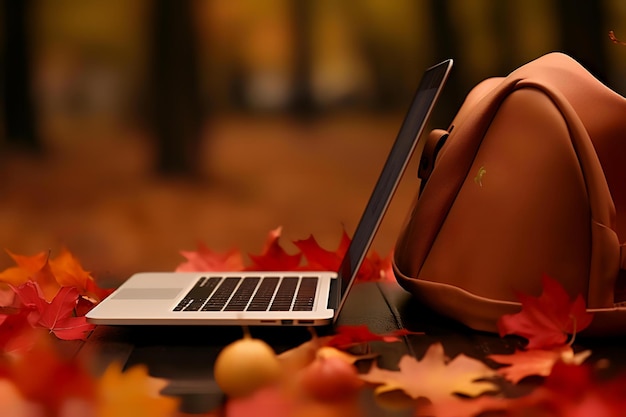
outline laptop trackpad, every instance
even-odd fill
[[[176,298],[182,290],[181,288],[127,288],[121,290],[112,297],[113,299],[124,300],[167,300]]]

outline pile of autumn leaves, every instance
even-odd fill
[[[542,294],[538,297],[519,294],[522,309],[519,313],[502,317],[499,323],[500,336],[515,335],[528,340],[525,348],[509,354],[491,355],[481,360],[461,354],[450,359],[441,343],[432,343],[421,358],[402,356],[396,370],[380,369],[369,349],[371,342],[397,343],[412,332],[403,330],[388,334],[374,334],[365,326],[340,326],[334,336],[318,337],[278,356],[267,346],[269,359],[279,364],[278,376],[242,395],[233,396],[222,409],[213,411],[211,415],[242,416],[304,416],[327,415],[358,416],[362,414],[360,395],[369,389],[381,407],[413,409],[416,416],[475,416],[492,411],[508,416],[623,416],[626,409],[626,374],[600,379],[598,365],[586,362],[590,351],[575,352],[572,345],[576,332],[584,330],[592,321],[581,296],[572,301],[559,283],[544,275]],[[56,256],[44,253],[26,257],[9,253],[17,265],[0,273],[0,415],[13,417],[72,416],[133,416],[168,417],[177,416],[178,400],[158,395],[167,382],[150,377],[146,368],[138,366],[124,371],[114,362],[100,375],[94,375],[87,362],[76,361],[76,340],[84,340],[93,329],[83,315],[108,294],[66,249]],[[293,270],[301,268],[336,269],[349,242],[345,232],[337,251],[323,250],[313,238],[294,242],[300,253],[288,254],[279,243],[280,229],[271,231],[261,254],[249,255],[250,265],[246,266],[243,255],[236,249],[219,254],[200,244],[196,251],[180,252],[187,260],[176,269],[181,271],[236,270]],[[392,280],[390,260],[371,253],[357,278],[361,281]],[[508,384],[516,384],[530,376],[542,378],[522,397],[508,398],[502,390]]]

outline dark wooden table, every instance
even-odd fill
[[[181,411],[188,413],[205,413],[221,405],[224,398],[213,378],[212,366],[217,355],[224,346],[242,337],[242,329],[237,327],[177,326],[99,326],[79,351],[78,356],[88,355],[95,372],[101,372],[114,360],[128,367],[138,364],[147,364],[151,376],[170,380],[163,393],[181,398]],[[460,353],[480,359],[494,353],[511,353],[524,342],[516,338],[501,338],[496,335],[472,330],[439,315],[421,305],[395,283],[362,283],[355,285],[337,324],[367,324],[372,332],[385,333],[401,328],[423,333],[404,336],[401,342],[391,343],[375,342],[370,344],[373,352],[378,353],[378,366],[395,370],[402,355],[408,354],[420,358],[432,343],[441,342],[448,356],[453,357]],[[252,336],[266,341],[279,352],[296,346],[310,339],[308,329],[297,327],[258,327],[250,329]],[[609,358],[618,370],[626,361],[626,344],[624,339],[582,339],[576,342],[593,351],[592,359]],[[503,383],[503,393],[517,396],[533,388],[538,382],[532,378],[517,385]],[[364,395],[365,409],[371,415],[403,415],[402,413],[379,409],[373,400]],[[333,332],[329,327],[319,332]]]

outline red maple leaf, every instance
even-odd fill
[[[335,251],[330,251],[322,248],[311,234],[308,239],[298,240],[293,242],[303,254],[307,262],[306,268],[313,270],[319,270],[334,271],[338,270],[343,257],[350,243],[350,239],[344,229],[339,246]]]
[[[298,269],[300,265],[302,256],[301,254],[290,255],[280,246],[279,239],[283,228],[279,227],[269,232],[267,239],[261,254],[259,255],[248,254],[254,265],[246,269],[254,270],[273,271],[281,270],[289,271]]]
[[[26,351],[33,345],[34,339],[38,334],[31,325],[28,320],[29,311],[25,308],[12,314],[0,315],[0,351],[5,353]]]
[[[543,292],[538,298],[521,293],[516,293],[522,305],[520,313],[503,315],[497,323],[500,335],[516,334],[528,339],[527,349],[547,349],[565,344],[569,334],[573,334],[586,328],[591,323],[593,315],[587,312],[585,302],[580,294],[572,303],[568,294],[559,282],[544,274],[542,278]]]
[[[83,366],[82,362],[63,357],[47,336],[39,333],[39,337],[34,341],[32,348],[13,358],[13,360],[0,362],[0,377],[8,378],[17,388],[25,399],[42,407],[43,415],[61,415],[61,410],[66,401],[80,399],[90,401],[94,399],[95,387],[95,380]]]
[[[526,401],[534,402],[537,408],[551,413],[550,415],[573,417],[593,416],[598,417],[614,417],[623,416],[626,408],[626,374],[622,373],[616,377],[606,380],[599,378],[594,374],[594,370],[591,366],[566,364],[562,362],[557,362],[543,385],[531,393]]]
[[[214,252],[203,243],[199,241],[196,251],[180,251],[181,255],[187,259],[187,261],[179,264],[175,271],[180,272],[213,271],[239,271],[244,269],[243,257],[237,249],[232,249],[223,253]]]
[[[351,240],[344,229],[338,248],[334,251],[329,251],[322,248],[312,236],[305,240],[294,241],[294,243],[301,251],[307,261],[307,268],[312,269],[334,271],[338,270],[345,254],[350,244]],[[356,278],[357,282],[389,280],[393,280],[393,276],[391,257],[383,258],[375,251],[371,251],[364,260],[357,274]]]
[[[87,323],[85,316],[76,316],[75,311],[79,298],[79,291],[74,287],[62,287],[58,292],[51,302],[45,300],[37,283],[29,281],[14,289],[25,307],[29,311],[28,320],[34,327],[41,327],[50,330],[60,339],[67,340],[86,339],[87,333],[94,329],[94,325]]]
[[[375,341],[381,341],[390,343],[401,341],[400,337],[410,334],[419,334],[405,329],[399,329],[386,334],[377,334],[370,331],[367,325],[357,325],[351,326],[349,325],[337,326],[336,334],[331,337],[325,344],[332,347],[345,347],[353,345]]]

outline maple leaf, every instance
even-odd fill
[[[74,287],[62,287],[58,292],[51,302],[45,300],[37,283],[29,281],[14,289],[26,308],[30,310],[28,317],[29,322],[34,326],[42,327],[51,331],[60,339],[67,340],[86,339],[87,335],[95,326],[87,322],[85,317],[81,316],[75,316],[75,309],[77,305],[79,297],[79,291]]]
[[[97,408],[99,417],[135,417],[140,416],[163,417],[172,417],[180,404],[177,399],[160,395],[160,391],[167,385],[167,381],[149,376],[147,367],[143,365],[136,365],[123,372],[120,363],[111,363],[100,378],[97,388]]]
[[[32,347],[39,336],[41,329],[34,329],[27,319],[30,312],[26,309],[22,309],[13,314],[9,314],[0,316],[0,351],[6,354],[23,352],[28,350]]]
[[[591,354],[590,350],[583,351],[575,354],[573,350],[570,346],[559,346],[549,350],[542,350],[536,349],[525,351],[519,350],[512,354],[494,354],[487,356],[498,363],[509,365],[498,369],[498,373],[515,384],[527,376],[548,376],[551,372],[552,368],[556,362],[560,361],[565,363],[579,365],[585,361]]]
[[[510,416],[510,411],[523,408],[518,400],[487,395],[483,395],[475,398],[455,398],[431,404],[421,407],[417,410],[416,417],[463,417],[489,415],[483,413],[499,411],[508,413],[502,415]]]
[[[203,243],[199,241],[196,251],[181,251],[180,254],[188,260],[178,265],[176,269],[177,272],[192,272],[215,271],[239,271],[244,269],[244,264],[242,254],[236,249],[232,249],[222,253],[215,252],[210,249]]]
[[[312,235],[306,239],[293,242],[300,250],[307,261],[307,269],[327,270],[334,271],[338,270],[345,254],[350,244],[351,240],[345,230],[343,230],[342,237],[338,247],[335,251],[330,251],[322,248]],[[356,279],[357,282],[393,280],[394,276],[392,266],[391,256],[384,258],[374,251],[370,251],[359,269]]]
[[[17,286],[25,282],[32,277],[32,275],[41,269],[48,259],[48,252],[41,252],[31,256],[18,255],[6,250],[7,254],[13,259],[17,266],[10,267],[1,272],[0,273],[0,282],[2,282]]]
[[[38,283],[46,300],[51,300],[60,288],[66,286],[76,287],[82,295],[91,301],[92,306],[109,294],[112,290],[106,290],[99,287],[90,273],[84,270],[78,260],[64,247],[56,258],[51,259],[50,252],[41,252],[31,256],[18,255],[8,251],[7,252],[17,265],[9,268],[0,273],[0,282],[4,282],[16,287],[30,280]]]
[[[2,283],[0,283],[0,308],[13,306],[15,299],[15,293],[10,285]]]
[[[407,355],[402,357],[398,365],[400,371],[393,371],[381,369],[374,365],[367,374],[360,375],[362,379],[369,383],[380,384],[375,390],[376,395],[399,390],[404,392],[413,399],[428,398],[432,403],[452,398],[456,393],[468,396],[476,396],[486,392],[498,390],[496,385],[483,379],[495,376],[496,372],[481,362],[461,354],[449,361],[445,356],[443,347],[439,342],[430,346],[421,361]]]
[[[613,379],[605,380],[595,377],[591,366],[566,364],[562,362],[557,362],[543,385],[536,389],[523,399],[527,408],[533,407],[537,409],[549,412],[553,415],[566,417],[584,417],[588,416],[601,417],[614,417],[623,416],[626,408],[626,374],[622,373]]]
[[[585,302],[580,294],[572,303],[568,294],[559,282],[544,274],[542,278],[543,292],[538,298],[521,293],[517,294],[522,306],[521,311],[515,314],[510,314],[502,316],[497,323],[500,336],[515,334],[528,339],[527,349],[536,349],[549,348],[565,344],[569,334],[574,334],[586,328],[592,321],[593,315],[587,312]]]
[[[50,269],[57,284],[61,287],[74,287],[78,289],[81,295],[88,298],[94,304],[106,297],[112,290],[103,289],[98,286],[90,272],[86,271],[75,256],[66,248],[62,248],[58,256],[49,260]]]
[[[292,243],[302,252],[307,262],[306,268],[313,270],[321,270],[334,271],[338,270],[343,257],[350,243],[350,239],[344,229],[340,243],[336,251],[330,251],[322,248],[311,234],[307,239],[301,240],[297,240]]]
[[[49,263],[49,252],[41,252],[31,256],[17,255],[7,250],[7,252],[18,266],[8,268],[0,274],[0,281],[7,283],[15,287],[21,285],[30,280],[38,283],[43,292],[46,299],[50,300],[56,293],[60,287],[56,280]]]
[[[286,271],[298,269],[300,265],[302,256],[301,254],[290,255],[280,246],[279,241],[283,227],[278,227],[270,232],[261,254],[262,255],[256,255],[248,254],[249,258],[252,260],[253,264],[249,269],[256,270],[271,271],[284,270]]]
[[[326,343],[327,346],[340,347],[345,347],[373,341],[394,342],[401,341],[400,337],[411,334],[422,334],[413,332],[406,329],[399,329],[386,334],[376,334],[370,331],[367,325],[356,325],[352,326],[348,325],[342,325],[337,327],[336,332]]]
[[[25,399],[42,407],[46,415],[58,415],[66,402],[70,400],[82,399],[88,402],[92,401],[95,390],[95,380],[79,361],[61,355],[47,335],[39,332],[37,338],[34,342],[32,348],[6,361],[0,362],[0,375],[10,380]]]
[[[327,341],[333,337],[330,336],[319,337],[313,333],[313,337],[309,340],[293,348],[287,350],[277,355],[282,367],[288,372],[294,373],[293,372],[301,369],[313,362],[316,357],[318,350],[322,347],[326,345]]]

